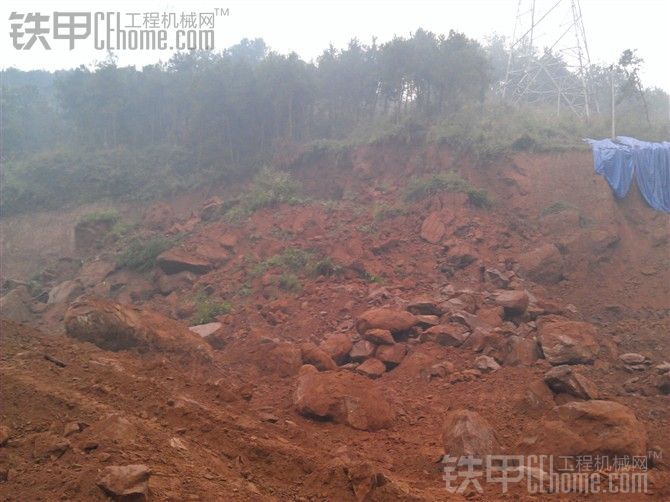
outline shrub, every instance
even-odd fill
[[[106,210],[104,211],[98,211],[91,213],[89,213],[81,217],[77,225],[82,225],[90,223],[107,223],[111,225],[115,224],[119,221],[120,217],[117,211],[113,210]]]
[[[475,189],[473,188],[467,192],[469,202],[477,207],[486,208],[492,206],[493,202],[489,195],[487,191],[483,189]]]
[[[283,273],[279,280],[279,287],[283,290],[296,293],[301,291],[302,287],[296,274],[288,273]]]
[[[0,211],[5,215],[14,214],[39,208],[56,209],[87,203],[113,199],[130,200],[146,200],[179,190],[188,189],[227,173],[216,171],[209,165],[194,164],[193,155],[186,149],[172,145],[158,144],[140,149],[117,148],[96,150],[78,149],[74,150],[64,149],[27,155],[18,159],[9,159],[5,163],[0,184]]]
[[[243,218],[257,210],[264,207],[270,207],[282,203],[296,204],[305,202],[305,199],[299,198],[297,195],[301,187],[300,183],[292,179],[290,173],[266,166],[259,171],[254,177],[248,191],[242,194],[239,199],[239,203],[227,211],[225,215],[228,220],[238,220]]]
[[[342,268],[334,263],[331,258],[327,257],[314,263],[310,268],[310,274],[317,276],[331,276],[339,274],[342,272]]]
[[[195,302],[195,312],[191,320],[191,324],[194,325],[205,324],[214,321],[217,316],[227,314],[233,309],[229,302],[209,297],[202,291],[196,295]]]
[[[157,256],[174,245],[175,240],[160,236],[147,239],[134,238],[123,252],[118,256],[117,261],[118,266],[132,269],[141,272],[147,271],[153,267]]]

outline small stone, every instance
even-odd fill
[[[375,355],[375,357],[381,361],[390,369],[398,365],[406,355],[407,351],[406,345],[399,343],[392,345],[382,345],[377,348]]]
[[[6,445],[9,439],[11,432],[9,427],[1,424],[0,429],[0,446],[2,446]]]
[[[636,353],[628,353],[620,355],[619,358],[624,364],[625,369],[629,371],[642,371],[646,370],[651,363],[648,358],[640,354]]]
[[[64,430],[64,436],[67,437],[73,434],[80,432],[81,430],[80,424],[77,422],[70,422],[65,425]]]
[[[383,329],[369,329],[362,335],[364,339],[369,340],[369,341],[378,345],[393,345],[395,341],[391,333],[391,331]]]
[[[491,356],[481,355],[475,359],[475,365],[478,369],[484,373],[494,372],[500,369],[501,367]]]
[[[427,368],[422,369],[420,373],[422,378],[429,381],[435,378],[443,378],[446,376],[455,372],[455,366],[450,362],[446,361],[446,362],[437,363]]]
[[[440,316],[444,314],[444,310],[440,306],[440,302],[430,299],[419,298],[414,300],[407,306],[407,310],[413,314],[419,316],[431,315],[432,316]]]
[[[367,340],[362,340],[355,343],[352,348],[350,353],[350,357],[352,361],[359,362],[369,358],[375,353],[376,347],[374,344]]]
[[[33,454],[34,459],[42,459],[49,458],[56,459],[63,455],[71,446],[70,442],[66,439],[49,432],[36,434],[34,441]]]
[[[441,344],[439,345],[458,347],[468,338],[469,334],[467,328],[461,324],[453,323],[441,324],[428,329],[421,336],[422,341],[431,341]]]
[[[222,327],[222,323],[218,322],[213,322],[189,327],[189,330],[195,333],[204,338],[206,338],[218,331]]]
[[[417,325],[422,328],[426,329],[440,324],[440,318],[435,315],[417,315]]]

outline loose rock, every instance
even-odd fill
[[[151,472],[147,465],[138,464],[122,466],[111,466],[105,467],[96,483],[100,488],[108,494],[118,497],[141,497],[145,499],[148,497],[149,489],[148,482]]]
[[[596,327],[586,322],[568,321],[544,322],[539,330],[538,339],[545,357],[552,365],[571,364],[582,364],[592,362],[598,350],[596,339]]]
[[[375,344],[380,345],[393,345],[395,341],[391,333],[391,331],[383,329],[371,329],[362,334],[363,338]]]
[[[368,378],[347,372],[324,372],[302,374],[298,380],[298,385],[294,398],[294,404],[298,413],[308,417],[316,417],[346,424],[355,429],[374,431],[391,426],[394,419],[394,413],[389,403],[382,397],[380,392]]]
[[[578,373],[570,365],[561,365],[551,369],[544,375],[544,380],[547,385],[553,392],[558,394],[563,393],[586,400],[598,398],[598,391],[596,385],[586,377]]]
[[[300,344],[302,359],[303,363],[312,365],[320,371],[334,370],[337,366],[331,356],[311,342]]]
[[[417,323],[416,317],[411,313],[406,311],[383,308],[369,310],[360,315],[356,323],[356,329],[362,336],[367,331],[371,329],[380,329],[389,330],[392,334],[408,330]]]
[[[351,336],[345,333],[331,333],[324,338],[320,345],[321,349],[331,356],[332,359],[339,365],[346,363],[349,358],[349,354],[353,347]]]
[[[356,368],[356,372],[357,372],[370,378],[379,378],[386,370],[384,363],[378,359],[374,358],[370,358],[365,361]]]
[[[463,456],[472,456],[481,458],[497,453],[500,447],[493,429],[487,421],[475,412],[462,409],[447,413],[442,428],[442,436],[445,454],[458,457]]]

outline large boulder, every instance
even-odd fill
[[[594,325],[584,322],[560,320],[540,324],[538,340],[545,357],[552,365],[571,364],[583,364],[592,362],[598,351],[598,346],[596,340],[597,332]]]
[[[318,347],[314,343],[306,342],[300,345],[301,354],[303,363],[312,365],[321,371],[332,370],[336,368],[336,364],[330,355]]]
[[[300,348],[293,344],[288,342],[282,342],[278,343],[272,342],[258,344],[256,351],[250,357],[256,360],[257,365],[263,373],[275,375],[282,377],[292,376],[298,373],[302,365],[302,352]]]
[[[64,320],[66,332],[71,337],[94,344],[103,349],[115,351],[130,349],[136,349],[141,352],[152,351],[167,351],[183,353],[197,352],[203,354],[209,354],[211,349],[204,340],[181,323],[150,310],[120,304],[107,299],[93,298],[83,298],[70,306],[65,313]]]
[[[505,353],[503,361],[506,366],[529,366],[535,363],[542,356],[537,341],[531,338],[524,338],[513,335],[506,339],[505,348]]]
[[[592,400],[571,402],[556,408],[558,420],[543,420],[537,431],[532,447],[532,452],[560,456],[595,455],[610,456],[645,456],[647,449],[647,439],[645,427],[636,417],[633,411],[624,405],[615,402],[603,400]],[[532,439],[532,435],[526,435]]]
[[[20,285],[3,296],[0,300],[0,315],[4,318],[13,320],[19,322],[26,322],[32,319],[30,304],[32,300],[31,295],[28,289],[25,285]]]
[[[82,284],[79,280],[67,280],[55,286],[49,291],[47,304],[68,303],[78,297],[84,292],[84,288]]]
[[[203,274],[211,270],[212,266],[208,260],[198,255],[179,247],[176,247],[163,252],[157,257],[156,262],[159,267],[167,274],[174,274],[185,271],[191,272],[195,274]]]
[[[420,234],[421,238],[427,241],[427,242],[435,244],[440,242],[446,232],[446,228],[441,212],[432,212],[423,222],[421,227]]]
[[[526,253],[521,254],[519,258],[519,272],[524,276],[536,282],[544,284],[554,284],[559,282],[563,277],[563,258],[557,247],[553,244],[546,244]]]
[[[494,295],[494,299],[497,305],[503,307],[506,313],[514,315],[523,314],[526,310],[529,304],[529,296],[525,291],[519,290],[499,290]]]
[[[338,364],[345,364],[349,358],[349,352],[352,350],[353,344],[351,336],[345,333],[332,333],[327,335],[321,343],[320,348],[328,354]]]
[[[298,384],[294,397],[294,404],[296,409],[301,415],[323,419],[345,424],[356,429],[372,431],[389,427],[394,419],[394,413],[389,403],[383,398],[380,390],[367,378],[347,372],[327,372],[319,373],[312,371],[303,373],[298,380]]]
[[[356,329],[362,336],[367,331],[373,329],[382,329],[390,331],[392,333],[396,333],[408,330],[416,324],[417,320],[415,316],[409,312],[405,311],[386,308],[376,308],[367,311],[360,315],[356,322]]]
[[[447,413],[442,428],[442,436],[445,454],[458,457],[463,456],[471,456],[483,458],[487,455],[495,454],[499,451],[500,447],[494,431],[490,424],[476,412],[461,409]]]

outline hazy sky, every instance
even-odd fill
[[[123,13],[168,12],[211,12],[216,8],[229,9],[229,16],[215,18],[215,50],[223,49],[245,38],[261,37],[274,49],[283,53],[294,51],[307,60],[317,57],[330,42],[340,49],[354,36],[364,43],[369,43],[374,35],[382,43],[397,35],[406,35],[420,27],[439,33],[447,33],[451,28],[480,40],[493,33],[512,36],[518,0],[373,0],[307,1],[218,0],[200,1],[122,0],[79,1],[67,0],[36,1],[26,0],[3,0],[0,4],[0,41],[0,67],[14,66],[24,69],[52,69],[70,68],[104,59],[106,54],[93,48],[92,38],[76,41],[74,50],[68,50],[68,40],[53,40],[50,33],[46,37],[53,50],[47,51],[38,42],[29,50],[15,50],[11,42],[9,17],[12,11],[22,14],[34,12],[51,15],[53,11],[110,11]],[[670,0],[581,0],[585,28],[592,62],[610,64],[625,48],[635,48],[644,60],[643,84],[659,86],[670,92],[670,58],[667,53],[670,46]],[[547,25],[538,27],[538,35],[545,34],[537,44],[552,43],[563,30],[562,23],[568,20],[570,0],[562,0],[563,4],[546,20]],[[142,65],[168,59],[172,51],[116,51],[120,64]],[[545,12],[557,0],[536,0],[536,11]],[[521,0],[529,5],[531,0]]]

